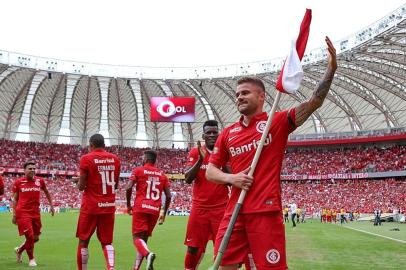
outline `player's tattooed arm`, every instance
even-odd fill
[[[308,101],[304,102],[297,107],[296,106],[295,122],[296,126],[301,126],[310,116],[315,110],[321,107],[326,97],[331,86],[332,81],[334,77],[335,72],[337,68],[336,51],[332,43],[327,36],[325,40],[327,45],[327,49],[329,53],[328,62],[328,66],[323,78],[318,83],[312,96]]]

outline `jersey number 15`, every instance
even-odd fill
[[[150,176],[146,182],[147,183],[147,187],[146,198],[154,200],[154,201],[159,200],[160,196],[160,192],[158,187],[156,187],[160,184],[159,179],[158,177],[152,177]]]

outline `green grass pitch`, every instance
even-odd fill
[[[406,261],[406,244],[352,230],[333,224],[321,224],[316,221],[299,224],[294,230],[289,223],[286,227],[287,241],[287,252],[289,268],[294,270],[313,269],[405,269]],[[68,270],[76,269],[76,252],[77,240],[75,236],[77,213],[70,213],[66,214],[59,214],[52,218],[46,214],[42,215],[43,228],[40,242],[35,246],[35,255],[39,266],[35,269],[54,270]],[[161,270],[183,270],[183,261],[185,250],[183,243],[187,219],[186,217],[168,217],[164,225],[156,227],[153,237],[148,243],[151,250],[158,254],[154,269]],[[15,263],[14,247],[20,244],[25,239],[17,236],[17,227],[11,224],[11,214],[0,214],[0,270],[28,269],[26,253],[24,256],[24,262],[20,264]],[[130,216],[120,215],[116,218],[114,245],[116,250],[116,270],[130,270],[135,256],[135,250],[132,243],[130,230],[131,220]],[[406,225],[389,223],[377,228],[368,222],[360,223],[345,225],[401,240],[406,241]],[[104,269],[104,261],[101,249],[94,234],[90,246],[89,270],[99,270]],[[208,269],[212,260],[212,248],[210,243],[200,269]],[[395,227],[401,231],[389,231]]]

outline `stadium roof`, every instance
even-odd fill
[[[3,51],[0,52],[0,138],[49,142],[65,142],[86,145],[89,136],[100,132],[109,138],[109,143],[113,145],[161,147],[181,146],[185,142],[194,141],[201,138],[202,122],[214,118],[218,120],[222,128],[235,121],[239,115],[236,109],[234,91],[237,79],[245,75],[255,75],[264,80],[267,89],[266,110],[270,109],[275,93],[274,85],[283,60],[282,58],[258,62],[224,66],[188,68],[160,68],[117,66],[83,63],[38,57]],[[338,51],[338,69],[329,94],[323,106],[302,126],[294,133],[299,134],[319,134],[400,128],[406,128],[406,4],[380,20],[347,38],[334,43]],[[196,121],[192,123],[152,123],[149,118],[149,99],[153,96],[196,96]],[[326,67],[326,49],[320,48],[306,53],[304,60],[305,78],[297,94],[290,96],[284,95],[279,104],[279,110],[290,108],[309,98]]]

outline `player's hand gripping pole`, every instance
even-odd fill
[[[247,192],[246,190],[242,190],[239,197],[237,204],[236,204],[231,217],[230,222],[228,226],[225,234],[223,238],[220,246],[214,263],[211,269],[214,270],[218,270],[224,253],[228,245],[229,240],[244,200]],[[281,92],[277,91],[275,99],[267,120],[264,132],[262,134],[261,139],[256,150],[256,152],[251,164],[250,169],[248,173],[249,176],[253,176],[254,172],[263,148],[265,140],[268,135],[269,131],[274,115],[276,108],[281,96]]]

